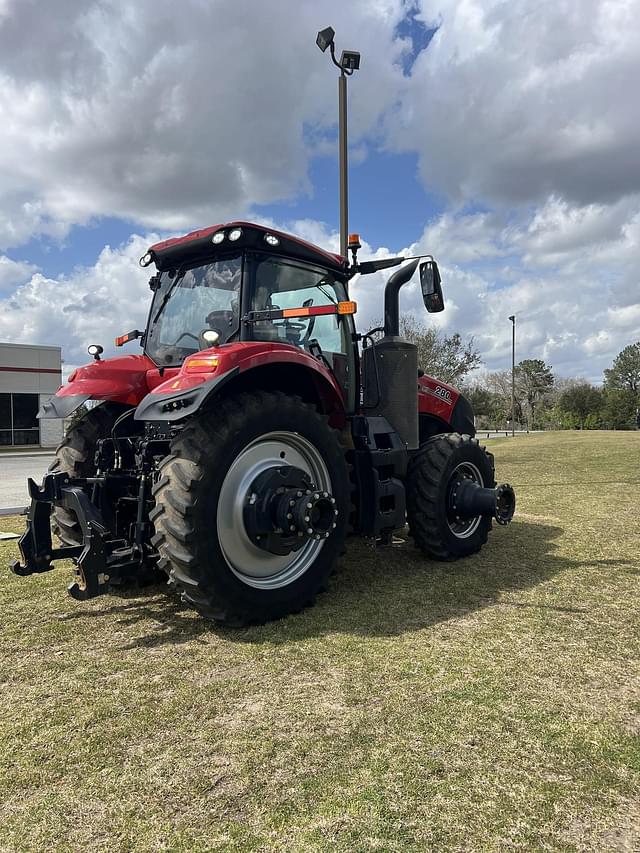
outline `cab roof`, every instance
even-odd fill
[[[199,256],[210,257],[217,252],[227,252],[231,249],[248,249],[259,250],[285,256],[321,266],[344,274],[347,270],[347,260],[339,255],[328,252],[295,236],[257,224],[243,221],[232,221],[193,231],[181,237],[171,238],[152,245],[148,251],[158,270],[164,270],[186,261],[197,260]],[[233,242],[229,241],[228,234],[235,229],[240,229],[242,233],[239,239]],[[225,236],[221,243],[213,244],[211,239],[216,232],[223,232]],[[278,244],[274,246],[264,241],[267,234],[277,238]]]

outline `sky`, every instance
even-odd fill
[[[316,31],[330,25],[336,30],[336,48],[361,51],[361,68],[349,80],[350,230],[362,234],[361,259],[405,252],[434,254],[441,268],[447,310],[434,318],[444,332],[472,336],[488,372],[511,367],[511,313],[517,317],[517,358],[543,358],[557,375],[599,382],[619,350],[640,339],[640,6],[637,0],[329,0],[182,0],[179,6],[168,0],[55,0],[0,0],[0,337],[1,341],[61,345],[67,366],[85,363],[87,344],[101,343],[110,355],[114,336],[143,325],[151,293],[137,259],[159,238],[234,219],[264,222],[338,251],[337,70],[315,44]],[[384,276],[379,274],[352,283],[362,330],[381,316]],[[402,292],[401,310],[427,319],[416,285]]]

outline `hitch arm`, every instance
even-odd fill
[[[107,546],[108,532],[100,515],[83,490],[73,482],[65,472],[45,474],[41,488],[30,478],[28,484],[31,502],[27,516],[26,529],[18,543],[23,562],[15,561],[11,566],[12,571],[20,577],[51,570],[55,559],[74,559],[78,579],[68,587],[70,595],[77,600],[86,600],[107,592],[109,577],[107,566]],[[51,534],[50,517],[54,503],[73,512],[78,519],[82,531],[83,545],[53,548]]]
[[[27,516],[26,528],[18,543],[23,562],[16,560],[11,566],[12,571],[19,576],[26,576],[51,570],[53,559],[78,557],[82,551],[82,546],[71,546],[59,548],[53,548],[51,535],[50,518],[53,501],[60,498],[62,494],[63,482],[60,478],[65,478],[68,482],[68,476],[63,474],[51,474],[44,477],[43,486],[39,488],[32,478],[28,478],[28,488],[31,500]]]

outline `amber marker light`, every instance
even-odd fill
[[[216,369],[219,364],[219,357],[215,356],[194,356],[187,359],[184,366],[186,371],[201,372],[208,372]]]
[[[357,303],[354,301],[341,301],[337,303],[338,313],[340,315],[352,315],[356,313],[357,309]]]

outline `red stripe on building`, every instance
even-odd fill
[[[61,375],[61,369],[39,368],[11,367],[0,366],[0,372],[15,372],[19,373],[23,372],[30,373],[47,373]]]

